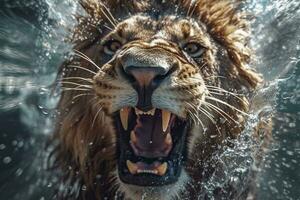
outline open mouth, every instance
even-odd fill
[[[144,112],[136,108],[125,107],[116,113],[115,118],[115,122],[118,140],[118,170],[120,179],[125,183],[134,185],[145,186],[155,186],[171,184],[177,181],[180,175],[182,166],[186,156],[186,150],[185,143],[187,128],[188,128],[186,120],[182,119],[166,110],[154,109]]]

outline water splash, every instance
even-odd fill
[[[49,199],[56,180],[46,179],[44,169],[44,158],[47,153],[43,151],[43,141],[51,132],[52,122],[50,118],[51,112],[57,102],[57,96],[48,97],[52,90],[51,85],[55,78],[59,66],[71,49],[71,45],[64,40],[69,33],[68,29],[72,28],[75,24],[74,14],[79,11],[77,2],[72,0],[16,1],[12,2],[6,0],[0,10],[0,117],[1,121],[0,146],[0,199]],[[263,111],[267,113],[272,109],[276,109],[278,113],[275,118],[274,143],[272,151],[266,159],[263,169],[257,169],[261,176],[257,183],[260,199],[293,199],[300,196],[299,191],[299,175],[295,173],[300,157],[300,130],[299,126],[300,110],[295,109],[300,101],[299,90],[300,92],[299,64],[300,36],[300,3],[296,0],[276,0],[272,1],[258,0],[247,0],[243,8],[254,14],[251,44],[257,52],[257,60],[251,64],[264,75],[266,82],[253,100],[253,112],[242,137],[235,141],[236,147],[225,149],[223,154],[215,158],[221,166],[218,176],[213,176],[202,185],[209,197],[214,189],[229,180],[236,187],[243,187],[247,182],[245,174],[250,173],[248,169],[253,166],[253,157],[251,147],[258,144],[251,143],[248,138],[258,119],[256,114]],[[271,175],[276,172],[276,176]]]

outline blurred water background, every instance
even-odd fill
[[[70,0],[0,0],[0,199],[7,200],[21,199],[26,200],[41,200],[52,199],[52,194],[55,182],[55,178],[45,171],[45,159],[47,155],[44,146],[52,128],[51,113],[57,102],[58,95],[50,96],[52,84],[55,78],[58,67],[71,49],[71,45],[63,40],[69,34],[68,30],[75,25],[74,13],[79,12],[77,2]],[[261,103],[268,103],[277,111],[274,117],[273,144],[262,169],[259,169],[260,175],[257,181],[259,199],[267,200],[282,199],[300,199],[300,67],[300,0],[248,0],[244,5],[245,10],[250,12],[255,16],[252,22],[253,32],[253,38],[251,42],[257,53],[257,57],[253,65],[265,77],[266,83],[260,95]]]

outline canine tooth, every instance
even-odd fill
[[[128,169],[131,174],[136,174],[138,170],[138,169],[137,165],[129,160],[126,161],[126,162]]]
[[[167,162],[164,162],[164,163],[159,166],[158,166],[157,170],[159,175],[161,176],[165,174],[167,170]]]
[[[163,131],[164,133],[167,129],[170,119],[171,113],[169,111],[163,110],[162,111],[162,125]]]
[[[128,120],[129,108],[125,107],[127,108],[122,108],[120,111],[120,117],[122,125],[125,131],[126,129],[127,131],[128,125]]]
[[[137,141],[137,139],[134,131],[131,131],[130,138],[131,142],[136,143]]]
[[[165,139],[165,142],[167,145],[171,145],[172,143],[172,138],[170,133],[168,133]]]

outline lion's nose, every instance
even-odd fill
[[[166,78],[168,74],[168,70],[162,67],[158,66],[145,67],[135,66],[126,66],[128,67],[124,67],[124,69],[125,73],[129,76],[132,81],[132,84],[135,90],[137,91],[138,95],[138,102],[136,107],[141,110],[146,111],[151,110],[152,108],[151,99],[153,91],[157,88],[162,81],[162,80]]]

